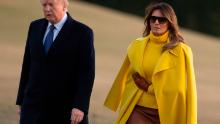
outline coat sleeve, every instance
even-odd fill
[[[130,63],[128,57],[127,55],[117,75],[109,92],[105,101],[104,105],[113,111],[116,111],[120,103],[124,90],[126,81],[129,68]]]
[[[30,54],[29,41],[31,29],[31,27],[32,23],[29,27],[29,29],[26,43],[25,50],[24,54],[22,67],[20,79],[20,82],[17,96],[16,105],[20,105],[21,106],[23,102],[25,91],[28,81],[29,76],[30,64],[31,60],[30,62]]]
[[[187,79],[187,85],[186,102],[187,120],[187,124],[197,124],[197,96],[196,85],[194,69],[193,62],[193,57],[192,53],[191,48],[187,47],[185,51],[186,51],[186,55],[185,53],[186,59],[186,63]]]
[[[94,45],[93,40],[94,42],[94,37],[92,29],[85,27],[84,27],[81,29],[85,32],[82,32],[82,35],[79,47],[80,51],[79,61],[79,65],[78,65],[80,68],[78,72],[77,86],[77,93],[75,98],[73,101],[73,108],[77,108],[81,110],[86,114],[88,114],[89,107],[91,94],[93,86],[95,75],[95,52]]]

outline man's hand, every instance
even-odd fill
[[[142,77],[140,76],[138,72],[136,72],[132,74],[132,77],[134,81],[138,88],[143,89],[141,90],[147,91],[150,84]]]
[[[82,121],[84,116],[84,112],[83,112],[80,110],[76,108],[73,108],[71,114],[71,124],[78,124]]]

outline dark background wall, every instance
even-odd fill
[[[168,3],[172,5],[177,15],[178,19],[179,25],[186,28],[205,33],[220,37],[220,9],[219,4],[220,6],[220,1],[218,0],[160,0]],[[144,16],[145,12],[145,7],[150,3],[154,1],[154,2],[157,0],[83,0],[85,1],[97,4],[116,9],[122,11],[138,15],[139,16]]]

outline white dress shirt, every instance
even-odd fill
[[[67,15],[65,12],[65,14],[61,20],[61,21],[53,25],[55,26],[54,33],[53,41],[54,41],[60,31],[67,19]],[[46,37],[50,29],[49,30],[50,25],[52,25],[49,21],[48,24],[45,34],[44,33],[43,44],[44,44]]]

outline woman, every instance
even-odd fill
[[[185,44],[182,37],[179,33],[176,15],[174,11],[170,5],[164,2],[160,2],[151,5],[147,8],[147,12],[145,20],[145,29],[143,34],[144,38],[138,38],[129,45],[127,55],[121,68],[105,101],[105,106],[106,106],[115,112],[120,104],[120,109],[116,124],[190,124],[197,124],[197,101],[196,86],[193,63],[191,48]]]

